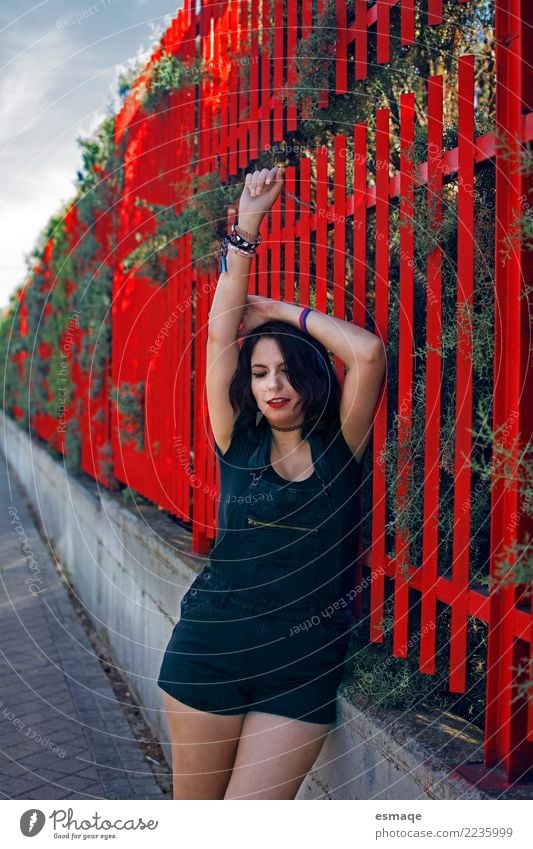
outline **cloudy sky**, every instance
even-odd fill
[[[0,309],[7,305],[11,292],[26,280],[24,256],[31,251],[39,234],[49,218],[74,194],[74,178],[81,165],[81,150],[76,142],[76,137],[90,135],[113,106],[118,107],[117,86],[118,74],[137,60],[146,60],[160,36],[182,5],[182,0],[77,0],[42,0],[38,2],[23,0],[1,0],[0,16]]]

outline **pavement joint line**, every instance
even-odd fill
[[[14,785],[22,781],[35,788],[48,787],[45,793],[57,798],[165,798],[143,754],[83,626],[80,621],[48,548],[41,539],[16,476],[9,468],[11,499],[8,486],[0,487],[0,547],[11,560],[9,567],[0,571],[0,602],[6,608],[7,624],[0,637],[0,679],[6,686],[1,689],[0,712],[4,707],[14,714],[14,719],[0,723],[4,733],[4,722],[8,721],[13,729],[4,741],[7,745],[11,734],[15,745],[27,743],[27,755],[9,761],[7,773]],[[22,582],[26,569],[7,511],[8,506],[14,506],[46,587],[46,594],[38,595],[28,591]],[[40,782],[34,771],[52,769],[60,764],[67,784],[69,777],[94,784],[97,795],[57,787],[55,783]],[[67,760],[58,760],[52,751],[24,734],[13,722],[27,724],[24,715],[34,723],[33,731],[67,751]],[[108,737],[104,755],[112,760],[113,766],[81,758],[80,753],[90,754],[100,748],[96,743],[103,733]],[[29,677],[16,668],[31,665],[35,671],[32,689],[28,684]],[[146,794],[140,796],[128,778],[130,774],[137,783],[142,780]],[[0,474],[7,475],[5,456],[0,457]],[[61,697],[58,707],[49,699],[59,691]],[[129,788],[127,795],[118,794],[113,787]],[[6,798],[28,798],[27,792],[21,792]],[[89,717],[100,725],[94,728],[86,726]],[[69,762],[76,764],[76,772],[70,775]],[[68,752],[70,742],[75,743],[76,752]],[[62,727],[70,735],[64,740],[61,734]],[[28,769],[28,759],[33,759],[34,770]],[[77,775],[90,769],[94,776]],[[70,724],[78,727],[74,735],[69,728]],[[39,694],[38,687],[47,683],[47,687]],[[18,715],[18,705],[27,713]]]

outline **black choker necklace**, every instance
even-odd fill
[[[287,427],[281,427],[270,424],[270,427],[276,430],[281,431],[292,431],[303,427],[303,423]]]

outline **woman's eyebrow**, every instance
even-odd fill
[[[254,367],[260,367],[267,368],[267,366],[263,364],[259,363],[254,363],[250,366],[253,368]],[[284,360],[283,362],[277,364],[279,365],[283,365],[285,364]]]

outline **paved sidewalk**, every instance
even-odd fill
[[[165,799],[134,737],[116,697],[80,623],[47,549],[40,538],[28,508],[28,500],[12,471],[7,470],[5,457],[0,454],[0,797],[14,799]]]

